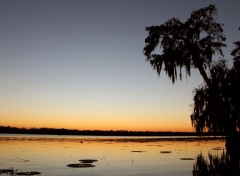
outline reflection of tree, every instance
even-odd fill
[[[227,150],[227,154],[224,150],[223,153],[222,152],[221,156],[215,155],[209,153],[207,160],[202,154],[198,154],[196,163],[194,163],[193,168],[193,176],[239,176],[240,174],[240,166],[239,168],[240,156],[236,153],[235,152],[237,151],[233,151]],[[239,150],[239,149],[240,148],[236,149]]]

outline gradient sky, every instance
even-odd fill
[[[238,29],[240,16],[239,10],[240,1],[232,1],[220,0],[216,1],[172,0],[158,1],[152,0],[19,0],[0,0],[0,125],[5,125],[21,127],[51,127],[55,128],[111,130],[192,131],[190,116],[192,110],[189,106],[192,102],[192,90],[201,83],[202,79],[197,71],[193,72],[191,77],[177,82],[173,85],[164,72],[159,78],[146,61],[142,53],[147,35],[145,26],[160,25],[172,17],[177,17],[181,20],[186,20],[190,15],[192,11],[215,3],[218,9],[218,22],[223,23],[228,46],[225,50],[225,54],[228,58],[234,41],[240,40]]]

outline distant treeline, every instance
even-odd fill
[[[73,130],[61,128],[62,129],[46,128],[21,128],[6,126],[0,126],[0,133],[11,134],[37,134],[56,135],[87,135],[106,136],[194,136],[198,135],[194,132],[163,132],[143,131],[129,131],[121,130],[115,131],[109,130],[105,131],[101,130]],[[209,133],[203,133],[205,134],[200,134],[203,135],[212,135]]]

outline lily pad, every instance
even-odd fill
[[[15,170],[11,168],[12,169],[4,169],[0,170],[0,174],[4,173],[8,174],[12,174],[16,171]]]
[[[26,176],[39,175],[42,173],[34,171],[32,172],[17,172],[16,175],[22,175]]]
[[[82,160],[78,160],[82,163],[91,164],[98,161],[99,160],[91,159],[80,159]]]
[[[223,150],[223,148],[221,147],[216,147],[212,148],[212,150]]]
[[[88,163],[78,163],[74,164],[68,164],[67,167],[76,168],[86,168],[95,167],[95,165]]]
[[[196,160],[193,158],[180,158],[180,160]]]
[[[12,168],[10,169],[4,169],[0,170],[0,174],[6,174],[14,176],[16,175],[31,176],[35,175],[39,175],[42,173],[34,171],[30,172],[17,172],[17,170],[15,170]]]
[[[160,151],[160,153],[165,154],[169,154],[173,152],[171,151]]]

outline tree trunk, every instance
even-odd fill
[[[199,66],[198,67],[199,71],[205,82],[208,86],[209,88],[211,85],[211,84],[210,80],[207,75],[207,74],[204,69],[202,65],[201,65]]]

